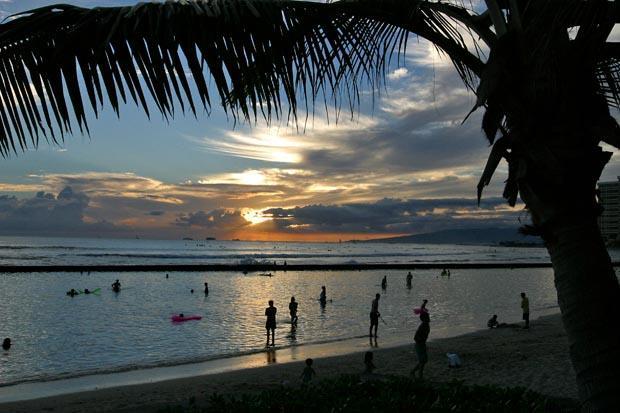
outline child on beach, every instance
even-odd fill
[[[305,385],[309,383],[316,374],[312,367],[313,361],[313,359],[309,358],[305,361],[306,366],[301,374],[300,378],[301,378],[303,384]]]

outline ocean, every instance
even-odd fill
[[[453,270],[450,278],[440,276],[437,270],[414,270],[412,288],[405,286],[406,270],[334,271],[272,271],[273,277],[261,276],[257,273],[225,272],[171,272],[168,279],[163,272],[108,273],[102,272],[67,273],[63,272],[0,274],[0,338],[10,337],[14,345],[9,352],[0,352],[0,385],[193,362],[263,350],[265,345],[264,312],[268,300],[274,300],[278,311],[277,347],[323,342],[363,336],[368,333],[370,304],[376,293],[382,293],[379,308],[384,321],[379,327],[379,345],[397,338],[411,340],[418,322],[412,309],[428,298],[431,315],[431,338],[452,336],[486,327],[486,320],[493,314],[498,314],[500,323],[520,321],[520,292],[525,291],[530,298],[533,317],[559,312],[551,268]],[[0,263],[7,265],[176,264],[240,263],[246,260],[297,263],[535,262],[548,262],[547,252],[541,248],[513,248],[451,245],[286,243],[217,241],[164,241],[42,238],[0,238]],[[292,295],[299,301],[299,323],[295,330],[288,322],[288,303]],[[178,313],[201,315],[203,320],[174,324],[169,318]],[[64,293],[70,289],[101,288],[100,294],[69,297]],[[322,308],[317,299],[322,285],[326,285],[329,302]],[[120,293],[111,292],[110,284],[120,278],[123,287]],[[204,282],[209,282],[210,294],[206,297],[202,291]],[[388,287],[382,291],[380,283],[383,276],[387,276]]]

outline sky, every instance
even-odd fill
[[[475,102],[473,94],[466,90],[449,61],[425,41],[412,37],[402,64],[390,67],[386,87],[372,105],[366,103],[352,119],[343,115],[336,121],[319,110],[304,128],[298,129],[284,121],[267,124],[235,124],[220,111],[178,117],[168,122],[155,115],[150,120],[132,104],[123,105],[119,119],[108,106],[98,118],[89,117],[90,136],[70,135],[62,145],[42,144],[37,148],[0,160],[0,235],[145,238],[167,239],[215,237],[219,239],[320,241],[378,238],[450,229],[518,226],[528,219],[521,204],[512,209],[500,198],[507,171],[505,162],[500,165],[478,208],[476,200],[476,186],[490,148],[480,129],[480,112],[461,123]],[[0,17],[57,2],[41,0],[0,0]],[[66,0],[62,2],[88,7],[136,4],[125,0]],[[603,174],[603,180],[615,180],[620,173],[620,164],[615,155]]]

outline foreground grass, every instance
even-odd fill
[[[323,380],[315,385],[304,387],[281,387],[255,394],[248,394],[237,397],[215,394],[211,396],[207,407],[198,407],[191,398],[187,407],[170,407],[161,411],[163,413],[194,413],[211,412],[268,413],[309,412],[313,413],[328,412],[448,412],[452,413],[461,412],[563,412],[570,413],[579,411],[575,402],[551,399],[522,388],[503,388],[491,386],[472,386],[457,382],[446,384],[437,384],[416,381],[405,377],[387,377],[380,380],[361,380],[359,376],[342,376],[336,379]]]

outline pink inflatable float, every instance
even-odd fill
[[[182,322],[194,320],[201,320],[202,316],[195,315],[191,315],[185,316],[182,314],[178,314],[180,315],[174,315],[170,318],[174,322]]]

